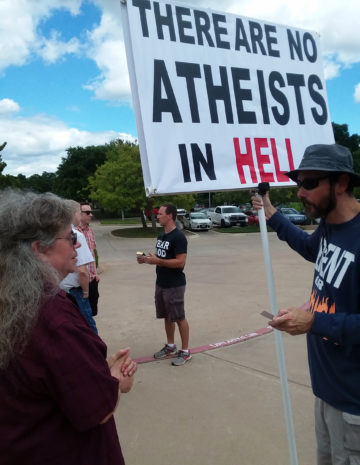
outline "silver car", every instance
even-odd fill
[[[305,214],[300,213],[294,208],[287,207],[278,208],[278,210],[285,216],[294,224],[300,225],[304,225],[308,223],[308,219]]]

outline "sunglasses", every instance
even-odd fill
[[[318,187],[320,182],[320,181],[331,177],[328,174],[323,176],[314,178],[306,178],[302,181],[298,180],[295,181],[298,187],[299,188],[303,188],[306,190],[312,190]]]
[[[84,213],[88,215],[92,214],[92,211],[81,211],[81,213]]]
[[[76,245],[77,241],[77,233],[73,231],[72,230],[69,237],[56,237],[57,241],[59,239],[69,240],[74,245]]]

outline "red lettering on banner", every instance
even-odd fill
[[[242,184],[246,183],[243,167],[244,165],[249,167],[251,178],[254,183],[258,182],[256,174],[254,165],[252,152],[250,138],[245,138],[246,151],[248,151],[244,154],[240,152],[239,138],[234,138],[233,140],[234,144],[236,159],[237,168],[239,177]]]
[[[264,165],[270,164],[270,158],[268,154],[263,154],[261,151],[262,148],[268,148],[268,142],[266,138],[255,138],[254,140],[256,156],[261,179],[261,182],[274,182],[274,177],[272,173],[264,171]]]
[[[288,171],[294,170],[294,166],[292,152],[291,148],[290,139],[285,139],[285,143],[287,151],[288,157],[289,166],[289,170],[282,171],[281,172],[280,167],[275,139],[271,138],[271,140],[270,138],[271,144],[274,162],[276,177],[278,182],[284,182],[289,181],[289,179],[284,173]]]
[[[285,144],[288,164],[289,168],[283,171],[280,168],[277,146],[274,138],[253,138],[254,150],[254,154],[250,138],[245,138],[246,153],[242,153],[240,149],[239,138],[233,138],[236,162],[238,173],[241,184],[246,184],[246,181],[244,171],[244,166],[248,166],[253,184],[254,183],[265,182],[275,182],[274,173],[278,182],[288,182],[289,178],[284,173],[294,169],[294,165],[290,139],[285,139]],[[275,173],[263,170],[265,165],[270,165],[272,160],[275,169]],[[255,155],[260,175],[260,181],[258,178],[255,170],[254,159]],[[268,153],[263,153],[262,149],[268,149],[269,149]]]

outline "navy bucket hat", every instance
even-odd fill
[[[291,180],[296,181],[299,171],[320,171],[342,173],[349,174],[352,180],[353,185],[357,186],[360,185],[360,175],[355,172],[353,166],[353,157],[350,150],[348,148],[338,144],[316,144],[307,147],[305,151],[302,159],[298,168],[289,172],[285,173]]]

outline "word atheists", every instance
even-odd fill
[[[310,74],[307,78],[302,74],[288,73],[282,74],[278,71],[269,71],[265,77],[264,71],[258,70],[252,74],[250,70],[245,68],[219,66],[216,72],[216,79],[221,81],[218,85],[214,83],[213,69],[210,65],[182,62],[175,62],[176,79],[183,79],[186,84],[187,95],[192,123],[200,123],[200,114],[198,106],[198,95],[202,98],[206,94],[209,110],[211,123],[219,124],[219,117],[217,107],[218,101],[224,104],[226,124],[256,124],[260,121],[264,124],[270,124],[274,121],[281,126],[288,124],[292,115],[291,111],[296,113],[298,123],[302,125],[306,124],[303,95],[312,102],[310,109],[311,118],[319,125],[325,125],[328,119],[328,113],[325,99],[321,92],[325,90],[321,80],[317,74]],[[161,60],[154,60],[153,122],[162,122],[163,113],[169,113],[175,123],[183,123],[183,116],[180,111],[178,101],[182,103],[186,95],[176,95],[165,62]],[[250,111],[245,109],[245,102],[260,102],[260,105],[254,103],[252,107],[258,111]],[[290,104],[288,96],[291,92],[296,105]],[[235,115],[232,107],[232,96],[236,104]]]

